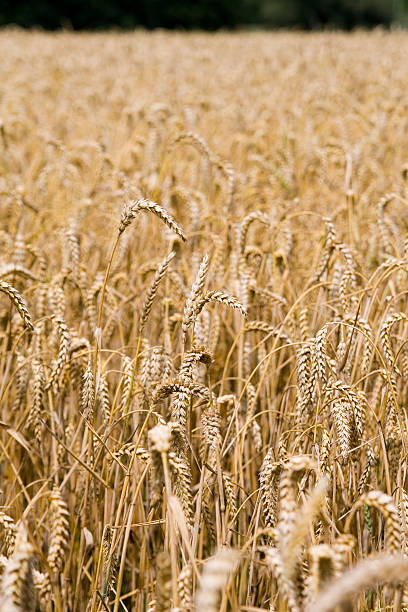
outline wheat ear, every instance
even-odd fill
[[[26,303],[24,299],[18,291],[8,283],[6,281],[0,280],[0,291],[6,294],[10,299],[16,308],[22,319],[25,325],[30,331],[34,331],[34,327],[32,321],[32,319],[27,307]]]

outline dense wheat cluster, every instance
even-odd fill
[[[408,604],[408,498],[407,487],[408,277],[408,37],[402,33],[315,34],[48,34],[5,31],[0,34],[0,213],[0,409],[0,603],[2,611],[148,611],[223,612],[355,610],[399,610]]]

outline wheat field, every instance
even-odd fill
[[[0,32],[0,345],[0,609],[4,612],[131,612],[210,612],[400,610],[408,605],[407,383],[408,379],[408,37],[404,32],[303,33],[40,33],[11,29]]]

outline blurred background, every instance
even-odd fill
[[[69,28],[76,29],[136,28],[141,27],[150,29],[159,28],[200,29],[215,30],[221,28],[288,28],[311,29],[331,28],[352,29],[356,27],[395,26],[408,26],[408,0],[63,0],[59,2],[51,0],[17,0],[13,3],[8,0],[0,0],[0,25],[15,24],[24,27],[41,27],[47,29]]]

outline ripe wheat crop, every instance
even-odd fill
[[[400,610],[408,607],[408,309],[408,37],[404,32],[204,34],[157,33],[53,34],[7,30],[0,33],[0,474],[0,610],[7,612],[171,612],[318,612],[324,610]]]

